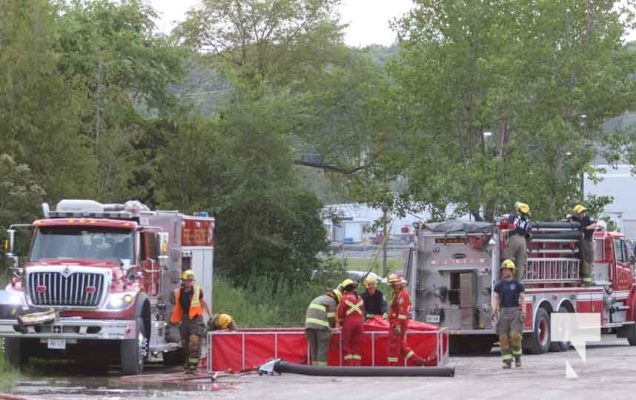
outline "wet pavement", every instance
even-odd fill
[[[58,399],[73,400],[158,398],[163,399],[267,399],[321,400],[331,398],[364,399],[402,399],[409,398],[478,400],[507,399],[550,399],[569,400],[594,396],[595,400],[606,399],[632,398],[634,389],[633,377],[636,363],[636,347],[628,346],[627,341],[606,334],[600,343],[588,343],[585,362],[572,348],[567,352],[531,356],[523,355],[524,366],[520,369],[502,370],[499,355],[496,347],[490,355],[469,357],[452,357],[449,364],[455,366],[455,377],[317,377],[289,374],[271,376],[252,374],[219,376],[214,382],[208,377],[190,381],[166,382],[167,378],[184,377],[181,373],[161,367],[149,367],[144,377],[122,378],[114,371],[101,375],[58,368],[51,370],[37,370],[40,376],[23,378],[9,393],[27,399]],[[566,360],[578,374],[578,378],[566,378]]]

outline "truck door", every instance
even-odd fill
[[[624,238],[614,238],[613,242],[614,250],[614,255],[616,272],[613,277],[613,290],[631,290],[633,275],[632,266],[630,263],[630,252],[627,244]]]
[[[157,246],[157,236],[155,232],[147,231],[141,233],[140,261],[143,274],[143,283],[144,289],[148,295],[153,296],[157,295],[160,289],[159,285],[161,274],[161,270],[158,261],[159,252]]]

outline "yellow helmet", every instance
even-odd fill
[[[340,288],[342,289],[346,289],[347,287],[352,286],[357,289],[358,283],[349,278],[347,278],[340,284]]]
[[[524,214],[528,214],[530,211],[529,205],[525,203],[518,203],[517,210]]]
[[[512,260],[508,259],[507,259],[503,261],[501,265],[501,269],[509,269],[513,271],[513,272],[516,271],[516,267],[514,262]]]
[[[183,280],[194,280],[195,278],[195,274],[193,270],[189,269],[183,272],[181,278]]]
[[[580,214],[586,211],[586,207],[580,204],[578,204],[574,207],[573,211],[577,214]]]
[[[367,289],[371,284],[376,285],[377,285],[377,279],[373,276],[370,275],[366,277],[364,281],[364,285]]]
[[[342,293],[337,289],[328,289],[327,294],[330,295],[335,298],[338,303],[341,301],[342,297]]]
[[[230,315],[226,314],[217,314],[216,319],[215,317],[216,325],[221,329],[225,329],[231,324],[233,319]]]

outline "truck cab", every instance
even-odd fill
[[[0,336],[5,338],[5,356],[13,365],[22,366],[32,357],[58,357],[80,359],[89,353],[93,362],[111,363],[116,358],[123,374],[142,373],[144,363],[155,358],[175,361],[180,346],[178,329],[168,325],[171,307],[168,300],[172,291],[179,287],[183,260],[190,261],[192,255],[183,244],[191,244],[185,237],[191,233],[192,220],[203,226],[205,233],[213,227],[213,219],[189,217],[177,212],[152,211],[139,202],[131,201],[121,204],[101,204],[94,200],[61,200],[54,211],[50,211],[48,205],[43,206],[44,218],[30,223],[31,237],[29,251],[23,258],[14,254],[16,233],[14,227],[9,229],[8,255],[13,262],[14,275],[4,290],[0,291]],[[211,273],[201,273],[210,281],[204,285],[211,295]],[[203,262],[188,267],[202,270]],[[85,350],[96,346],[104,351],[97,352]],[[211,245],[204,249],[211,254]]]

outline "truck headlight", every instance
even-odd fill
[[[0,290],[0,304],[5,305],[25,306],[24,296],[23,292],[12,291]]]
[[[117,310],[121,310],[127,308],[132,304],[134,300],[134,296],[129,293],[119,293],[115,294],[111,294],[108,301],[107,306],[108,309]]]

